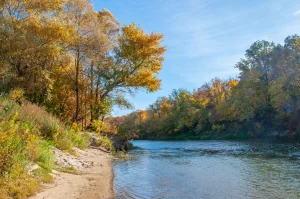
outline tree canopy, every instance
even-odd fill
[[[1,26],[0,33],[0,78],[1,82],[0,92],[8,93],[15,89],[22,89],[26,98],[30,101],[46,107],[51,112],[66,121],[83,122],[85,127],[93,120],[97,120],[109,114],[112,106],[117,105],[125,107],[132,106],[124,97],[126,92],[134,92],[140,88],[153,92],[160,88],[160,81],[157,76],[162,68],[166,48],[162,44],[164,35],[157,33],[147,33],[138,25],[134,23],[122,26],[109,10],[103,10],[98,12],[94,10],[89,0],[75,0],[55,1],[51,0],[39,1],[17,0],[1,0],[0,7],[0,22]]]
[[[118,127],[123,131],[125,128],[130,135],[136,134],[141,138],[153,139],[168,138],[183,138],[198,139],[221,138],[241,138],[277,136],[283,136],[291,137],[300,136],[299,128],[300,106],[300,63],[299,59],[300,47],[300,38],[296,35],[286,37],[284,45],[276,44],[272,42],[264,41],[258,41],[252,44],[243,57],[235,66],[240,72],[239,78],[233,79],[223,80],[216,78],[203,85],[197,90],[192,92],[182,89],[175,90],[167,97],[159,98],[156,102],[149,106],[148,110],[134,112],[126,116],[106,119],[109,124]]]

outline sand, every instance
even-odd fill
[[[63,167],[68,167],[73,166],[78,174],[73,174],[53,171],[54,179],[54,184],[47,184],[43,185],[42,190],[35,196],[30,199],[103,199],[107,199],[114,198],[113,183],[114,176],[113,175],[113,171],[111,163],[112,157],[108,154],[98,149],[88,149],[84,151],[74,148],[79,157],[68,154],[62,152],[57,149],[54,149],[55,157],[57,164]]]

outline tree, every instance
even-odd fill
[[[65,20],[70,23],[74,25],[75,29],[75,33],[74,38],[71,43],[67,45],[68,47],[67,49],[74,57],[75,78],[73,80],[75,89],[75,93],[76,105],[75,112],[73,118],[74,122],[78,120],[80,109],[80,80],[83,74],[84,67],[87,67],[87,62],[89,51],[91,50],[90,48],[93,44],[90,40],[93,40],[94,33],[94,29],[97,23],[96,17],[97,17],[96,13],[93,9],[91,4],[89,0],[69,0],[66,4],[64,9],[66,10],[66,15]]]
[[[135,24],[121,26],[117,19],[107,9],[96,13],[89,0],[66,0],[62,1],[56,0],[0,0],[0,7],[0,92],[8,93],[15,89],[23,89],[27,100],[46,106],[47,110],[53,113],[66,121],[81,121],[88,125],[92,120],[104,119],[115,105],[125,108],[133,106],[125,98],[125,93],[131,93],[144,88],[149,92],[153,92],[159,89],[160,81],[157,76],[162,66],[166,49],[162,44],[163,35],[155,33],[145,33],[141,27]],[[91,116],[88,122],[87,116]]]
[[[111,98],[116,103],[115,99],[122,97],[122,93],[127,92],[133,92],[134,89],[143,88],[150,92],[157,91],[160,87],[160,81],[156,76],[159,72],[161,70],[164,59],[163,55],[166,49],[162,44],[163,34],[151,33],[147,34],[140,27],[135,24],[126,25],[122,28],[121,35],[119,36],[117,44],[107,58],[105,63],[100,67],[98,67],[100,76],[98,75],[96,94],[100,104],[103,104],[107,98]],[[95,119],[104,114],[103,112],[99,107],[95,114]]]
[[[272,106],[270,93],[271,73],[274,68],[274,61],[273,57],[275,46],[273,42],[271,43],[267,41],[256,41],[246,52],[246,59],[243,59],[235,66],[241,71],[240,76],[240,83],[239,87],[243,86],[247,90],[248,96],[250,96],[249,100],[247,100],[243,103],[250,102],[245,106],[253,107],[254,112],[254,116],[256,120],[261,122],[268,123],[269,127],[272,124],[268,122],[273,120],[274,113],[273,115],[274,110]]]
[[[25,94],[32,102],[41,103],[48,97],[53,82],[50,78],[51,73],[60,55],[61,51],[59,44],[69,40],[72,28],[61,20],[63,3],[59,1],[46,0],[41,2],[37,0],[2,0],[0,6],[0,22],[1,26],[0,33],[0,62],[1,71],[5,71],[6,75],[1,77],[3,84],[0,90],[6,92],[15,88],[21,88],[25,90]]]
[[[203,138],[214,138],[219,137],[224,138],[228,137],[233,138],[260,137],[273,135],[275,131],[288,132],[287,135],[295,137],[298,131],[299,136],[300,96],[300,41],[299,36],[295,35],[286,38],[284,45],[276,45],[272,42],[264,41],[256,41],[246,52],[246,57],[235,65],[240,71],[239,79],[235,79],[221,80],[217,78],[203,85],[197,90],[192,93],[182,89],[174,90],[168,98],[164,97],[158,98],[155,103],[149,106],[147,113],[147,117],[144,121],[138,117],[128,116],[133,120],[123,120],[127,122],[122,124],[129,126],[134,122],[136,129],[135,131],[140,132],[140,136],[144,138],[160,138],[165,137],[169,134],[184,136],[199,136]]]
[[[99,101],[99,92],[101,85],[101,79],[103,72],[103,67],[109,59],[109,54],[117,44],[117,40],[119,35],[120,24],[108,10],[103,10],[97,13],[97,25],[95,28],[96,33],[93,39],[94,46],[91,51],[89,62],[90,62],[90,67],[87,67],[85,73],[89,78],[90,84],[88,89],[90,93],[90,116],[91,116],[90,120],[98,119],[97,114],[101,110],[106,113],[112,107],[107,107],[104,103],[100,104]],[[124,104],[125,100],[120,97],[116,100],[120,105]]]

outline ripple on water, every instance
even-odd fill
[[[156,142],[152,141],[134,141],[134,145],[139,147],[130,153],[133,158],[128,161],[118,161],[114,162],[116,198],[223,198],[300,198],[300,143],[245,142],[219,141]]]

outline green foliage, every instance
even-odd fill
[[[113,151],[113,156],[116,158],[123,160],[129,160],[130,158],[129,154],[127,152],[121,151]]]
[[[87,146],[88,140],[87,136],[82,136],[77,128],[69,128],[58,119],[48,113],[42,108],[28,102],[25,102],[19,109],[19,114],[18,119],[22,121],[27,123],[32,126],[32,128],[39,132],[41,136],[50,141],[56,147],[62,150],[66,150],[68,151],[72,150],[72,146],[76,146],[80,148],[86,148]]]
[[[38,164],[49,172],[53,164],[53,154],[47,142],[42,140],[36,129],[29,124],[25,122],[20,121],[18,113],[11,114],[9,111],[4,111],[5,107],[1,112],[0,123],[0,158],[1,156],[0,165],[0,187],[4,187],[4,189],[0,190],[0,194],[5,197],[22,198],[34,194],[38,187],[40,179],[28,174],[30,161]],[[9,116],[4,118],[3,115]],[[11,106],[19,106],[15,104]],[[11,111],[15,109],[12,107]]]
[[[87,148],[89,143],[89,136],[87,132],[80,134],[81,133],[74,131],[76,132],[72,131],[73,133],[71,135],[71,139],[74,144],[74,146],[78,147],[78,148],[82,149],[82,150]]]
[[[159,139],[163,138],[182,139],[239,139],[268,137],[273,136],[275,131],[279,131],[286,136],[293,138],[299,136],[300,98],[300,39],[298,35],[294,35],[286,38],[284,46],[266,41],[257,41],[247,50],[245,58],[238,62],[235,67],[240,70],[240,74],[239,79],[234,79],[222,80],[215,78],[210,82],[206,83],[197,90],[192,93],[182,89],[174,90],[169,97],[158,98],[156,102],[149,106],[148,110],[134,112],[124,117],[110,118],[105,121],[118,127],[118,134],[124,135],[129,134],[136,133],[140,139]]]
[[[35,193],[39,186],[40,182],[49,182],[53,179],[49,173],[52,169],[54,165],[54,158],[52,150],[53,145],[63,150],[72,150],[73,145],[82,149],[86,148],[88,144],[88,135],[81,133],[75,129],[67,127],[57,119],[49,114],[42,108],[25,101],[20,106],[13,98],[1,95],[0,98],[0,180],[0,195],[4,197],[23,198],[31,195]],[[34,171],[33,174],[29,174],[30,166],[32,163],[36,164],[41,168]]]
[[[106,124],[104,124],[106,123],[100,120],[93,120],[91,125],[94,131],[98,133],[101,133],[105,127]]]
[[[101,147],[102,147],[109,151],[115,151],[113,144],[113,142],[106,136],[99,136],[99,139],[97,144]]]
[[[48,141],[42,140],[40,140],[39,143],[35,149],[36,150],[38,154],[35,161],[33,158],[33,161],[38,163],[38,165],[45,169],[49,171],[51,171],[51,168],[53,168],[54,162],[54,157],[53,152],[51,149],[52,146],[51,145]],[[34,149],[31,149],[32,152]]]

